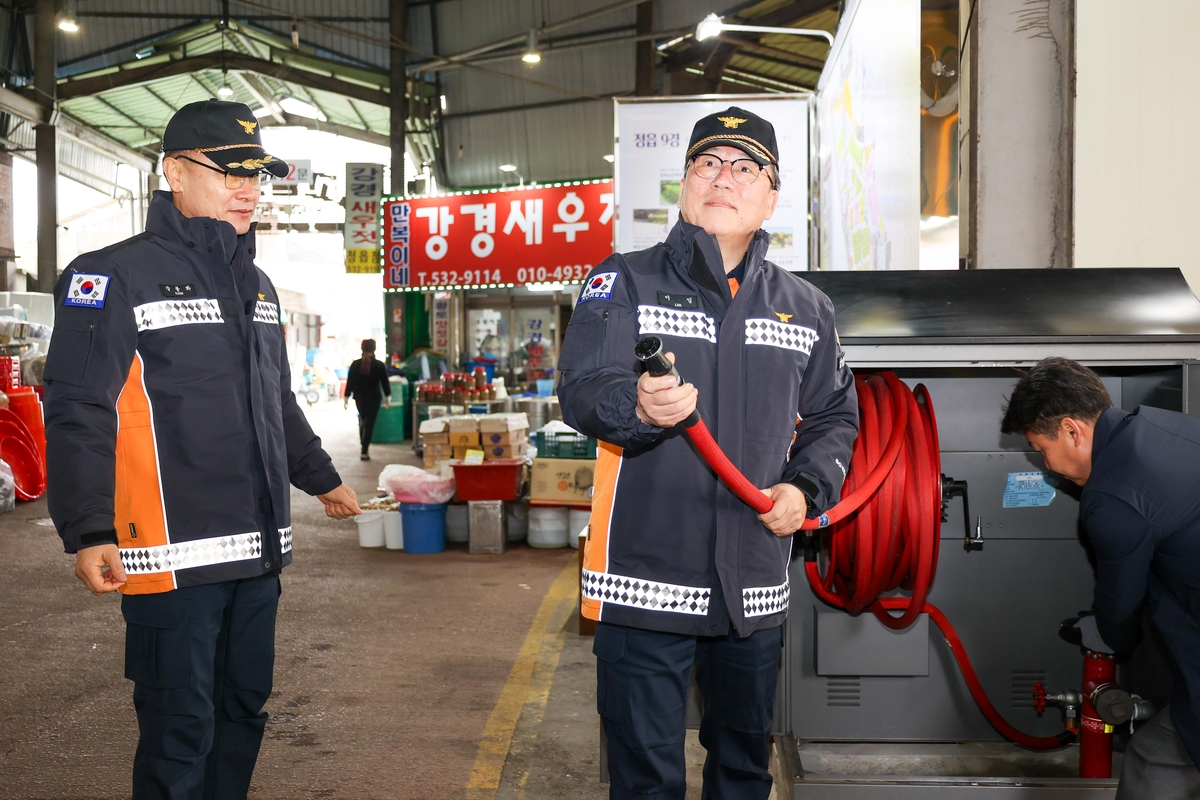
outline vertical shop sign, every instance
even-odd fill
[[[347,163],[346,168],[345,219],[344,232],[345,266],[347,273],[376,273],[380,271],[379,239],[379,202],[383,192],[383,166],[378,164],[360,163]]]
[[[432,302],[431,329],[431,347],[434,351],[445,354],[449,352],[450,342],[450,295],[447,291],[435,294]]]

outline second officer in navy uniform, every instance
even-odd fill
[[[837,503],[857,429],[857,395],[836,336],[833,306],[815,287],[766,260],[770,237],[761,227],[778,203],[779,165],[775,132],[769,121],[736,106],[697,121],[686,152],[678,222],[664,242],[647,250],[610,256],[586,280],[562,343],[559,396],[566,423],[600,440],[582,586],[584,615],[598,621],[594,645],[598,674],[598,706],[607,736],[612,799],[684,799],[685,702],[693,663],[705,708],[699,737],[708,753],[704,768],[704,798],[763,800],[770,794],[769,743],[784,619],[788,608],[791,537],[808,515],[816,516]],[[734,464],[775,503],[761,516],[722,486],[676,426],[696,408]],[[637,373],[633,347],[644,335],[660,336],[688,384]]]
[[[132,771],[134,800],[236,800],[247,795],[267,719],[263,707],[271,692],[280,570],[292,560],[290,484],[321,499],[330,518],[360,514],[354,492],[343,483],[293,396],[278,296],[268,276],[254,264],[254,218],[263,178],[286,174],[287,165],[264,152],[256,118],[244,104],[213,100],[186,105],[169,121],[163,138],[164,174],[171,191],[154,193],[143,234],[76,259],[62,275],[55,290],[56,329],[44,373],[49,509],[67,552],[76,554],[76,575],[96,594],[120,590],[126,629],[125,676],[132,681],[140,735]]]

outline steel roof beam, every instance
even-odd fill
[[[58,98],[62,100],[94,95],[116,88],[146,83],[162,78],[214,69],[240,69],[258,73],[300,85],[307,88],[330,92],[386,107],[389,105],[387,92],[303,69],[241,54],[223,51],[219,53],[188,57],[165,63],[119,70],[91,77],[71,79],[58,85]],[[332,73],[336,65],[329,64]]]
[[[313,130],[329,132],[341,136],[375,144],[385,147],[389,146],[390,140],[388,136],[370,131],[365,131],[351,126],[294,115],[283,112],[284,126],[296,126],[308,128]]]
[[[528,32],[523,33],[442,58],[408,66],[407,73],[411,75],[422,72],[434,71],[458,61],[508,46],[521,44],[527,42]],[[637,5],[644,0],[623,0],[613,4],[538,28],[536,34],[538,38],[546,34],[627,9]]]

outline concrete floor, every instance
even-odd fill
[[[276,646],[275,690],[267,706],[270,718],[250,797],[383,799],[604,798],[608,788],[598,782],[598,728],[591,638],[579,637],[574,550],[538,550],[518,545],[503,556],[470,556],[463,546],[426,556],[359,548],[354,523],[327,520],[316,500],[293,491],[294,561],[284,574]],[[0,797],[92,800],[127,797],[136,730],[129,683],[122,678],[124,628],[116,595],[94,598],[73,578],[73,558],[62,553],[42,499],[0,518],[0,539],[10,578],[0,584]],[[416,463],[409,448],[398,445],[372,447],[373,462],[358,461],[355,416],[335,403],[311,409],[309,416],[346,481],[364,498],[373,494],[378,473],[386,463]],[[690,777],[697,783],[704,754],[692,733],[688,745]]]

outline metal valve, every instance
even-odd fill
[[[1070,691],[1060,692],[1052,694],[1047,692],[1041,681],[1035,683],[1033,690],[1034,708],[1038,715],[1042,714],[1049,705],[1064,709],[1065,727],[1069,730],[1076,730],[1078,723],[1078,711],[1083,701],[1082,695],[1078,692]]]

